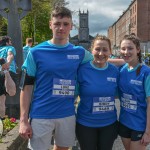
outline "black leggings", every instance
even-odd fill
[[[108,126],[97,128],[90,127],[84,126],[78,123],[76,125],[76,135],[80,145],[81,150],[112,150],[113,144],[116,138],[117,138],[118,132],[118,123],[116,120],[116,122]]]

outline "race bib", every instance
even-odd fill
[[[54,78],[53,81],[53,88],[52,95],[55,97],[74,97],[75,85],[75,80],[58,79]]]
[[[93,100],[93,107],[92,111],[93,109],[92,113],[95,114],[104,113],[114,111],[114,106],[115,108],[114,103],[115,105],[114,98],[115,97],[94,97]]]
[[[134,96],[133,98],[133,95],[123,93],[123,95],[121,97],[121,105],[123,109],[129,112],[136,112],[137,110],[137,100]]]

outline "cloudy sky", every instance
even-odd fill
[[[90,34],[94,36],[98,33],[107,35],[107,31],[108,27],[112,25],[119,17],[121,14],[122,16],[123,11],[127,9],[132,0],[68,0],[69,4],[68,6],[71,10],[77,12],[73,14],[73,22],[78,25],[78,14],[79,8],[81,12],[87,12],[87,9],[89,12],[89,26]],[[71,32],[71,36],[73,36],[77,34],[79,32],[76,30],[74,28]]]

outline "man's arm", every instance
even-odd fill
[[[22,137],[26,139],[27,139],[31,138],[32,134],[32,129],[29,123],[28,119],[29,111],[31,100],[32,95],[33,85],[25,85],[23,90],[21,90],[20,97],[20,127],[19,132]]]
[[[9,73],[9,71],[5,72],[5,85],[6,91],[10,96],[14,96],[16,93],[16,86]]]
[[[86,63],[92,60],[93,60],[93,55],[88,51],[84,49],[85,53],[84,57],[82,61],[82,64]]]

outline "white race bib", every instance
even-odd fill
[[[75,80],[71,80],[61,79],[54,78],[53,81],[53,88],[52,95],[55,97],[74,97],[75,85]]]

